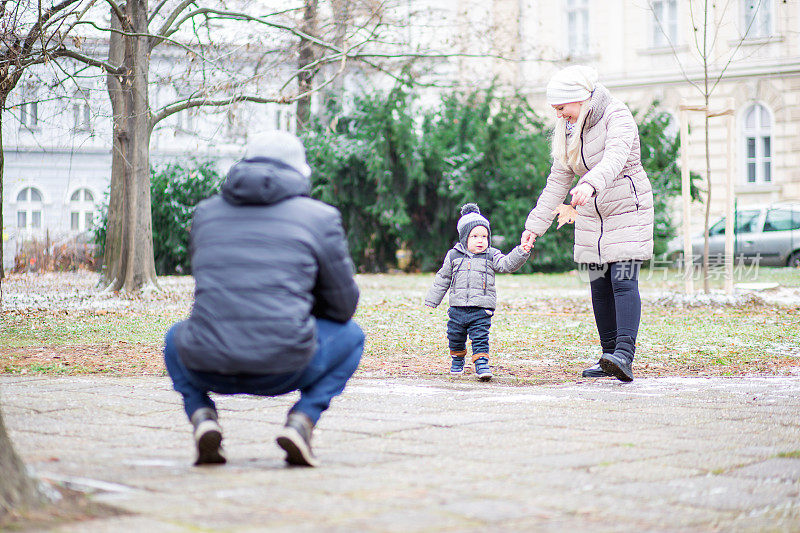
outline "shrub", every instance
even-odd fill
[[[156,270],[159,275],[190,272],[189,236],[194,209],[199,202],[219,192],[223,177],[216,170],[214,161],[193,162],[188,164],[172,163],[153,169],[151,179],[151,194],[153,242]]]
[[[73,271],[83,268],[95,271],[97,267],[94,243],[86,242],[84,235],[63,239],[54,243],[34,239],[23,242],[19,245],[15,254],[13,273],[57,271]]]
[[[191,161],[187,163],[171,163],[151,169],[151,199],[153,243],[156,271],[160,275],[190,272],[189,238],[191,222],[195,206],[201,201],[219,192],[223,178],[216,170],[216,164],[212,161]],[[98,244],[97,253],[100,258],[103,254],[107,223],[108,194],[106,194],[105,201],[100,210],[100,222],[94,231],[94,241]]]

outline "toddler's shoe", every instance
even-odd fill
[[[488,363],[488,359],[485,357],[480,357],[475,360],[475,367],[476,375],[480,381],[487,381],[492,379],[493,375],[490,367]]]
[[[463,374],[464,370],[465,362],[465,357],[457,357],[453,356],[452,360],[450,372],[451,375],[459,375]]]

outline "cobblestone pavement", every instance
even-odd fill
[[[126,516],[61,525],[59,531],[503,531],[617,531],[800,530],[800,378],[704,379],[639,379],[628,385],[606,379],[563,386],[525,387],[461,380],[355,379],[323,418],[315,434],[315,450],[324,464],[318,469],[287,468],[273,439],[295,397],[261,398],[242,396],[217,397],[229,463],[221,467],[192,468],[193,453],[190,432],[177,396],[166,378],[52,377],[1,376],[0,385],[4,415],[18,451],[39,476],[90,492],[94,498],[130,511]]]

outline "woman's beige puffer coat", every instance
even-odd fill
[[[595,189],[595,195],[585,205],[576,207],[574,260],[579,263],[601,264],[629,260],[646,260],[652,257],[654,213],[652,187],[641,162],[638,128],[628,107],[621,101],[612,97],[606,88],[597,83],[590,99],[591,109],[585,120],[582,136],[581,160],[576,168],[567,167],[559,161],[554,161],[546,185],[533,209],[527,217],[525,228],[539,236],[545,233],[555,216],[554,211],[572,189],[575,176],[580,176],[578,184],[587,183]]]

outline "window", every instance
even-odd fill
[[[773,231],[783,231],[796,230],[800,229],[800,207],[796,210],[784,209],[772,209],[768,211],[764,227],[764,232]]]
[[[286,106],[278,106],[275,112],[275,128],[281,130],[290,131],[295,117],[290,107]]]
[[[43,206],[42,195],[38,189],[31,187],[27,187],[20,192],[17,196],[17,228],[24,230],[37,230],[42,228],[42,212]]]
[[[749,39],[770,37],[772,30],[772,0],[743,0],[743,30],[742,34]]]
[[[771,184],[771,120],[770,115],[766,108],[759,104],[754,104],[746,111],[744,121],[744,134],[745,144],[744,151],[746,184]]]
[[[654,0],[652,3],[653,16],[652,29],[652,45],[655,47],[666,47],[677,43],[678,33],[677,0]]]
[[[245,122],[246,121],[241,118],[245,110],[237,106],[230,106],[226,112],[226,129],[228,137],[232,139],[242,139],[246,138],[247,132],[247,126]]]
[[[81,188],[73,192],[70,198],[70,230],[79,232],[91,229],[94,225],[95,213],[94,196],[87,188]]]
[[[77,131],[87,131],[91,129],[91,111],[87,97],[89,92],[81,91],[77,91],[73,97],[73,128]]]
[[[741,211],[736,213],[736,222],[734,230],[734,234],[747,233],[751,233],[756,231],[761,211],[756,210],[751,211]],[[723,217],[709,229],[709,236],[720,235],[725,235],[726,217]]]
[[[39,110],[38,95],[35,87],[31,84],[24,84],[22,92],[22,103],[20,109],[20,120],[21,124],[29,129],[33,129],[38,128],[39,122]]]
[[[588,0],[567,0],[567,5],[566,9],[567,17],[567,47],[569,55],[585,55],[589,53],[589,15]]]

